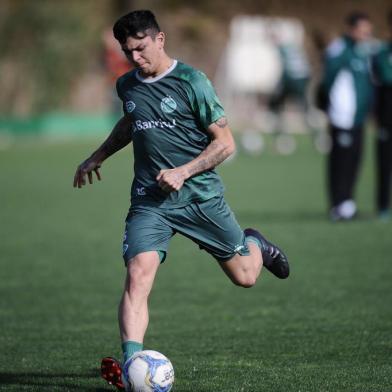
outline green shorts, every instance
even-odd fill
[[[125,264],[137,254],[148,251],[157,251],[162,255],[161,262],[166,258],[169,242],[174,234],[179,233],[189,238],[219,261],[226,261],[232,258],[235,254],[248,255],[249,251],[244,234],[236,220],[233,213],[222,196],[199,202],[194,202],[184,207],[170,209],[146,206],[135,206],[130,208],[127,218],[123,244],[123,256]]]

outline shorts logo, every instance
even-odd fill
[[[172,113],[177,108],[177,104],[174,99],[169,96],[166,97],[161,100],[161,108],[163,112],[168,113]]]
[[[238,253],[239,252],[243,251],[245,247],[244,245],[239,245],[235,247],[234,252]]]
[[[138,196],[142,196],[146,195],[145,187],[139,187],[135,189],[137,190],[136,191]]]
[[[127,231],[126,229],[124,234],[123,241],[123,257],[128,249],[128,244],[126,244],[127,238]]]
[[[136,106],[134,102],[132,101],[127,101],[125,104],[127,112],[130,113],[134,110]]]
[[[128,249],[128,244],[123,244],[123,257]]]

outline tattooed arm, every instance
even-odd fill
[[[118,122],[113,129],[111,133],[102,145],[87,159],[78,166],[74,177],[73,186],[80,188],[86,184],[86,174],[91,185],[93,182],[93,172],[95,172],[98,180],[101,180],[99,169],[103,161],[127,145],[132,141],[131,130],[131,119],[127,116],[123,116]]]
[[[158,182],[160,187],[167,192],[178,191],[182,187],[184,182],[189,178],[204,171],[214,168],[232,154],[235,150],[235,145],[233,137],[226,118],[222,117],[214,123],[209,126],[208,131],[212,137],[212,141],[207,147],[197,158],[182,166],[172,169],[161,170],[157,177]]]

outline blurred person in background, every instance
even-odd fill
[[[350,220],[355,216],[357,209],[354,199],[354,190],[361,159],[364,125],[371,107],[373,91],[370,69],[370,42],[372,31],[372,25],[368,16],[364,13],[355,11],[346,16],[347,33],[336,39],[327,47],[324,57],[324,63],[323,76],[320,88],[319,106],[323,106],[328,118],[332,145],[327,164],[327,183],[330,208],[330,217],[332,221]]]
[[[384,42],[380,50],[375,56],[373,62],[373,69],[376,86],[376,99],[375,112],[377,124],[376,163],[377,176],[376,195],[376,206],[379,218],[383,220],[390,220],[390,203],[392,168],[392,9],[388,15],[387,19],[390,36],[389,41]]]
[[[309,126],[308,122],[309,104],[307,98],[307,91],[311,74],[310,65],[307,56],[301,43],[282,39],[277,33],[271,37],[279,53],[282,66],[282,73],[277,87],[269,100],[268,105],[275,118],[275,127],[274,134],[276,137],[276,147],[279,152],[284,152],[286,147],[288,153],[295,148],[295,142],[293,138],[285,133],[285,129],[282,117],[282,112],[287,101],[292,101],[296,103],[304,119],[304,123]]]
[[[107,73],[107,80],[109,87],[110,110],[113,115],[118,116],[122,114],[122,105],[121,101],[118,97],[116,90],[116,83],[117,79],[132,69],[132,66],[123,54],[118,43],[113,36],[112,29],[109,28],[104,30],[102,37],[104,49],[104,62]]]

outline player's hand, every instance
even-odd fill
[[[167,169],[161,170],[156,178],[161,189],[169,193],[174,191],[178,191],[183,187],[184,181],[188,178],[186,170],[182,168],[175,168],[173,169]]]
[[[86,175],[91,185],[93,182],[93,172],[95,172],[97,179],[101,181],[101,176],[99,171],[100,165],[101,167],[100,163],[91,158],[89,158],[79,165],[74,176],[73,187],[82,188],[82,186],[86,185]]]

